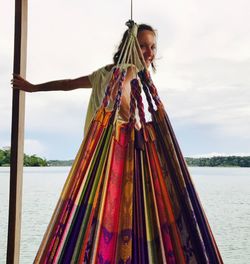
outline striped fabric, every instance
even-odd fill
[[[207,220],[192,181],[166,112],[150,77],[147,71],[139,72],[140,82],[136,79],[131,82],[131,117],[129,122],[125,123],[117,120],[116,116],[119,109],[122,85],[125,73],[116,69],[108,87],[102,105],[93,119],[87,134],[82,143],[66,182],[55,210],[36,257],[35,263],[141,263],[223,263]],[[113,112],[106,109],[111,90],[115,82],[120,83]],[[146,95],[152,119],[149,123],[145,121],[144,109],[140,93],[141,84]],[[138,109],[142,128],[138,130],[134,128],[135,121],[134,116],[136,105]]]

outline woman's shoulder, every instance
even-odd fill
[[[106,85],[106,84],[110,78],[110,77],[112,73],[112,69],[114,65],[113,64],[110,64],[103,66],[95,71],[91,74],[88,77],[91,83],[93,88],[96,87],[103,86],[101,85]]]
[[[98,69],[97,71],[102,71],[111,72],[112,70],[116,65],[114,64],[109,64],[107,65],[106,65]],[[123,64],[122,67],[123,68],[127,70],[130,69],[134,69],[132,70],[136,69],[136,66],[132,64],[126,63],[128,64]]]
[[[108,65],[103,66],[99,68],[98,68],[90,74],[88,75],[89,79],[92,79],[90,80],[97,78],[101,76],[106,75],[111,71],[112,67],[112,65],[110,64]]]
[[[108,64],[99,68],[91,74],[92,77],[109,76],[112,72],[112,71],[116,65],[114,64]],[[134,65],[132,64],[126,64],[122,65],[122,68],[129,72],[129,71],[133,70],[131,71],[136,71],[136,70],[138,71]]]

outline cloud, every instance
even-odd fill
[[[47,147],[42,143],[38,140],[32,139],[25,139],[24,146],[24,153],[28,155],[34,155],[34,154],[41,157],[46,157],[47,155]]]
[[[91,91],[89,89],[85,91],[61,92],[53,92],[45,93],[27,94],[26,101],[26,129],[33,132],[45,133],[68,134],[82,133],[84,122],[85,116],[87,111],[88,99]]]
[[[217,133],[229,137],[242,137],[246,139],[250,139],[249,133],[250,129],[250,123],[245,121],[250,119],[250,109],[248,101],[250,94],[249,86],[250,78],[248,72],[250,72],[250,59],[242,61],[238,61],[223,59],[208,58],[188,63],[174,63],[169,66],[166,72],[160,73],[157,77],[157,81],[162,99],[166,102],[167,108],[170,112],[172,117],[183,126],[189,123],[193,123],[197,125],[201,125],[210,124]],[[167,76],[164,78],[164,73]]]
[[[201,1],[198,3],[192,0],[187,2],[183,1],[176,1],[169,4],[161,2],[159,10],[160,16],[165,14],[165,19],[161,20],[159,35],[160,40],[159,45],[159,52],[161,57],[168,61],[173,61],[179,63],[183,63],[207,57],[241,60],[249,58],[249,51],[250,37],[249,33],[250,29],[249,17],[250,5],[249,1],[245,0],[239,1]],[[162,7],[166,4],[167,8]]]

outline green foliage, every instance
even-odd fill
[[[35,155],[27,156],[29,155],[24,154],[24,166],[33,167],[44,166],[48,166],[48,164],[46,160],[47,159],[43,159],[39,157],[38,157]]]
[[[40,157],[38,157],[35,155],[31,155],[31,156],[24,154],[24,166],[34,167],[35,166],[48,166],[48,164],[47,160]],[[7,149],[0,149],[0,166],[10,166],[10,148],[5,148]]]
[[[7,149],[0,149],[0,166],[9,166],[10,162],[10,148],[5,148]]]
[[[203,167],[207,166],[208,167],[250,167],[250,156],[240,157],[242,156],[228,156],[224,157],[220,156],[221,157],[202,158],[186,158],[186,161],[189,166],[194,166]]]

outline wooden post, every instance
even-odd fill
[[[22,196],[23,166],[23,156],[24,134],[24,123],[25,101],[25,93],[18,90],[13,90],[12,109],[12,119],[11,142],[11,154],[10,177],[9,209],[8,232],[7,257],[7,264],[13,264],[19,263],[20,248],[21,228]],[[14,65],[13,72],[22,76],[25,77],[26,71],[26,61],[27,39],[27,0],[15,0],[15,25],[14,48]]]

